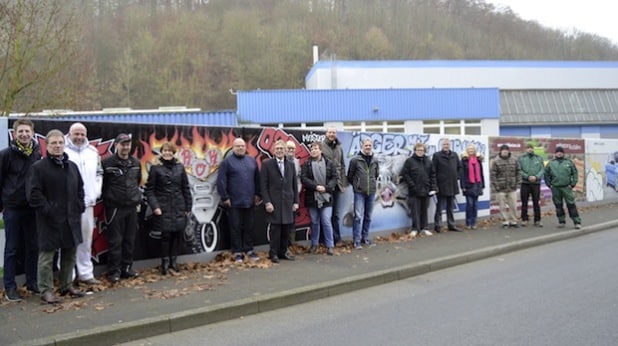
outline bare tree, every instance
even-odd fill
[[[76,12],[62,0],[0,0],[0,115],[8,116],[19,99],[20,111],[28,112],[40,106],[45,91],[52,89],[49,85],[77,56],[79,41],[76,36],[77,28]],[[57,87],[58,95],[62,94],[62,89]]]

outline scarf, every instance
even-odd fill
[[[28,145],[29,146],[25,146],[18,141],[15,141],[16,144],[19,150],[27,156],[29,156],[33,153],[34,147],[34,146],[31,140]]]
[[[313,160],[311,163],[312,172],[314,177],[315,182],[319,185],[326,186],[326,164],[324,159],[317,161]],[[322,208],[322,206],[330,201],[330,194],[326,192],[322,193],[315,191],[314,193],[314,197],[318,208]]]
[[[480,183],[481,182],[480,173],[480,165],[477,157],[475,156],[469,158],[469,164],[468,174],[469,182],[472,184]]]

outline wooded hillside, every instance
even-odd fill
[[[160,106],[178,106],[199,107],[206,110],[235,108],[235,97],[228,90],[304,88],[304,78],[312,64],[312,43],[319,46],[323,59],[364,60],[463,59],[562,60],[618,60],[618,48],[608,40],[594,35],[579,33],[568,35],[519,18],[511,12],[497,9],[481,0],[171,0],[30,0],[26,2],[40,6],[42,11],[55,2],[63,5],[58,26],[70,20],[67,26],[69,40],[64,41],[57,52],[71,54],[70,58],[58,66],[49,82],[27,84],[28,79],[45,71],[45,54],[33,57],[32,63],[18,76],[26,86],[13,93],[15,78],[9,79],[16,70],[10,59],[19,51],[27,57],[27,47],[35,44],[26,40],[15,49],[16,25],[15,16],[22,19],[22,32],[29,29],[28,21],[38,21],[11,7],[27,1],[0,0],[0,25],[0,43],[5,47],[0,78],[0,87],[14,94],[14,105],[8,107],[7,97],[0,109],[24,112],[53,108],[88,110],[108,107],[156,108]]]

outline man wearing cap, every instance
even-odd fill
[[[139,188],[141,177],[141,163],[135,158],[130,156],[131,144],[131,136],[121,133],[115,139],[115,153],[102,161],[103,171],[103,198],[105,209],[105,216],[107,227],[106,232],[106,239],[108,243],[108,278],[112,283],[116,283],[122,278],[133,278],[139,275],[131,269],[133,261],[133,251],[137,227],[137,214],[136,209],[142,198]]]
[[[573,161],[564,157],[564,148],[558,145],[555,150],[554,159],[550,160],[545,170],[545,182],[552,192],[552,200],[556,208],[556,213],[559,223],[558,228],[565,228],[565,213],[563,207],[563,201],[565,202],[570,217],[573,221],[576,229],[581,229],[581,219],[578,213],[574,198],[573,189],[576,185],[578,181],[578,176],[577,169]]]
[[[85,210],[81,217],[81,227],[83,242],[77,246],[76,259],[77,276],[78,280],[87,284],[92,285],[101,284],[94,276],[91,254],[93,233],[95,224],[94,221],[94,207],[98,198],[101,196],[103,173],[100,156],[98,150],[93,146],[89,144],[86,127],[80,123],[75,123],[70,126],[69,132],[65,137],[65,152],[70,160],[76,164],[78,168],[83,181],[84,193]]]
[[[544,172],[544,163],[542,158],[538,155],[534,153],[534,147],[532,143],[528,143],[526,146],[526,152],[518,158],[520,167],[522,180],[521,183],[520,195],[521,201],[521,215],[522,223],[525,227],[529,221],[528,212],[528,202],[530,195],[532,198],[534,217],[534,225],[537,227],[542,227],[541,219],[540,198],[540,185]]]
[[[512,157],[509,146],[504,143],[500,148],[500,152],[493,161],[490,169],[492,190],[497,193],[500,211],[503,219],[503,228],[519,228],[516,214],[517,200],[517,196],[516,191],[521,181],[521,173],[518,161]]]

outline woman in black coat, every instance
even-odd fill
[[[161,146],[161,155],[153,163],[150,169],[145,191],[147,201],[153,212],[153,225],[156,230],[160,231],[162,235],[161,244],[161,274],[166,275],[169,268],[179,272],[179,268],[176,263],[177,255],[177,245],[183,230],[186,225],[187,216],[190,214],[192,206],[192,198],[185,168],[174,156],[176,152],[176,148],[174,144],[167,142]]]
[[[414,147],[414,154],[406,160],[400,175],[408,187],[408,195],[412,218],[412,225],[411,234],[413,237],[422,232],[425,235],[433,235],[427,228],[428,222],[428,215],[429,197],[436,192],[436,179],[432,162],[429,158],[425,156],[425,147],[423,143],[417,143]]]

